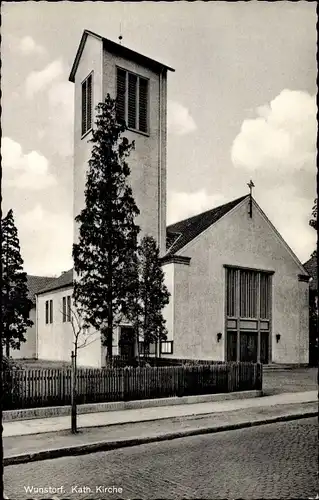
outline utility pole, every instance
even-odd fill
[[[76,366],[76,354],[72,350],[71,357],[72,366],[71,377],[71,430],[73,434],[77,433],[77,429],[76,414],[77,410],[76,405],[76,385],[77,381]]]
[[[3,378],[4,380],[4,375],[3,371],[4,367],[3,358],[3,318],[1,313],[0,315],[0,469],[0,500],[4,499],[4,484],[3,480],[4,466],[3,436],[3,417],[4,385]],[[2,252],[2,211],[0,207],[0,246]],[[2,266],[0,268],[0,276],[1,290],[3,286]],[[0,301],[1,310],[2,312],[2,292],[0,295],[1,298]],[[2,198],[1,194],[0,195],[0,206],[2,206],[1,202]],[[0,194],[2,189],[0,184]],[[0,183],[1,185],[1,174],[0,176]]]

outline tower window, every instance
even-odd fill
[[[139,131],[144,133],[148,133],[148,106],[149,80],[140,76],[134,74],[120,68],[117,68],[117,114],[118,120],[125,121],[128,127],[128,128]]]
[[[82,84],[82,135],[86,134],[92,127],[92,72],[84,81]]]

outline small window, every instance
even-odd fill
[[[160,343],[161,354],[173,354],[173,341],[165,341]]]
[[[64,296],[62,299],[62,314],[63,322],[70,322],[71,320],[71,297],[69,294],[68,296]]]
[[[51,300],[49,301],[50,305],[50,323],[53,323],[53,300]]]
[[[49,322],[49,301],[46,301],[45,304],[45,323],[48,324]]]
[[[63,297],[63,305],[62,312],[63,322],[66,322],[66,297]]]
[[[53,300],[47,300],[45,303],[45,322],[46,324],[53,323]]]
[[[144,133],[148,133],[148,105],[149,83],[148,79],[142,77],[118,68],[117,71],[117,116],[119,121],[125,121],[128,127],[128,128],[139,131]]]
[[[90,74],[82,84],[82,135],[86,134],[92,127],[92,74]]]
[[[71,296],[67,296],[67,321],[70,322],[71,322]]]

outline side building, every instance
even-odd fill
[[[48,277],[32,275],[27,275],[28,298],[32,303],[32,307],[29,314],[29,317],[33,323],[33,325],[27,329],[25,336],[26,341],[21,343],[20,349],[10,349],[10,356],[14,359],[37,359],[38,354],[37,331],[37,317],[36,296],[37,292],[55,281],[56,277]]]
[[[37,317],[36,327],[37,347],[37,359],[46,361],[65,362],[70,362],[71,358],[71,353],[74,348],[75,335],[78,331],[79,321],[73,302],[73,285],[74,273],[72,268],[62,274],[51,283],[37,293],[36,297]],[[98,368],[105,365],[106,353],[106,349],[103,345],[100,333],[90,330],[88,334],[80,334],[78,342],[78,365],[85,367],[93,367]],[[123,342],[123,338],[131,339],[129,325],[121,325],[115,329],[113,340],[113,355],[127,355],[132,354],[133,345],[128,342]]]

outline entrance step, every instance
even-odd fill
[[[270,364],[264,364],[263,367],[263,372],[269,371],[284,370],[295,369],[310,366],[307,364],[281,364],[274,363]]]

